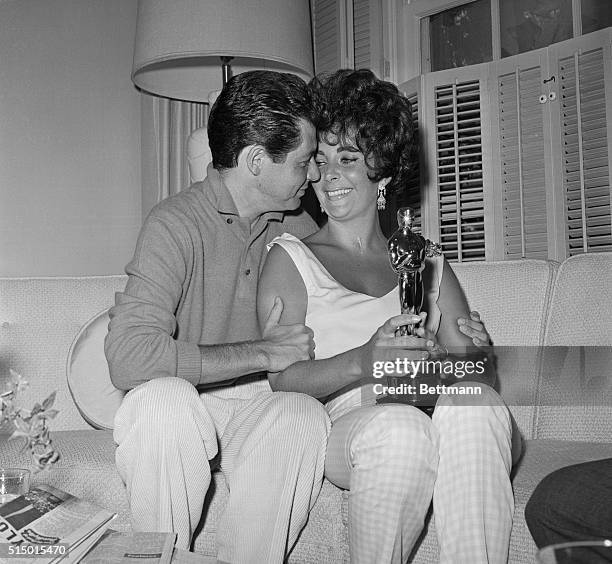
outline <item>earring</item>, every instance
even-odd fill
[[[326,212],[322,204],[320,204],[320,208],[322,213],[325,214]]]
[[[386,185],[381,182],[378,186],[378,191],[377,206],[378,210],[384,210],[386,206]]]

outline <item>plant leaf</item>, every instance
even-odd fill
[[[29,450],[33,461],[38,470],[47,468],[59,458],[59,453],[53,449],[48,427],[47,420],[55,418],[59,411],[55,409],[51,409],[56,399],[56,392],[51,393],[42,403],[35,403],[30,411],[16,406],[17,395],[28,387],[28,382],[19,374],[10,368],[10,378],[5,387],[6,391],[0,391],[0,424],[7,424],[13,426],[14,430],[8,440],[25,439],[22,451]]]
[[[56,396],[56,392],[55,391],[47,397],[43,402],[42,406],[43,410],[46,410],[52,406],[55,400]]]
[[[14,424],[17,429],[26,433],[28,433],[30,429],[30,425],[20,418],[19,417],[14,420]]]
[[[28,432],[17,429],[16,429],[9,438],[9,440],[13,440],[22,437],[29,438],[29,436]]]

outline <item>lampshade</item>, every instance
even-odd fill
[[[294,73],[307,80],[313,74],[313,64],[309,0],[139,0],[132,75],[133,82],[143,90],[160,96],[189,101],[206,101],[210,91],[223,88],[220,56],[234,57],[231,62],[233,74],[255,69],[264,69]]]

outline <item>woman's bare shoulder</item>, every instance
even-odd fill
[[[307,300],[307,292],[303,279],[288,252],[279,245],[273,245],[268,254],[258,284],[257,308],[260,324],[266,319],[276,296],[283,300],[284,307],[281,319],[281,323],[303,323],[305,315]]]

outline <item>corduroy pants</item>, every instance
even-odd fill
[[[178,534],[177,547],[188,549],[194,530],[201,518],[205,496],[211,480],[211,460],[215,459],[224,475],[229,491],[229,499],[217,528],[218,561],[233,563],[281,563],[296,540],[318,495],[322,482],[326,444],[330,423],[323,406],[316,400],[304,394],[261,391],[249,399],[223,399],[208,393],[199,394],[189,382],[176,378],[158,378],[139,386],[127,394],[115,417],[114,438],[118,446],[116,453],[117,469],[126,484],[135,531],[173,531]]]

